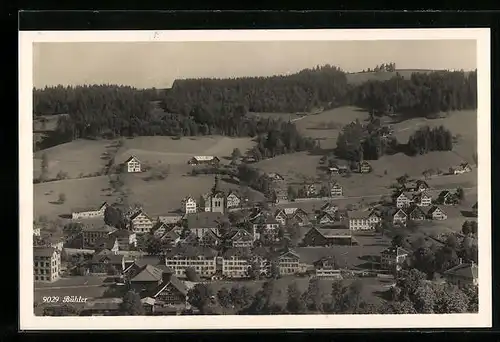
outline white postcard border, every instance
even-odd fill
[[[492,322],[491,267],[491,200],[490,81],[490,29],[477,28],[473,29],[419,29],[287,30],[137,31],[20,31],[19,36],[19,114],[20,246],[20,330],[133,330],[164,329],[168,330],[191,329],[280,329],[385,328],[420,328],[491,327]],[[453,40],[463,40],[471,39],[477,41],[478,101],[478,153],[479,251],[479,312],[475,314],[417,315],[279,315],[257,316],[197,316],[127,317],[34,317],[33,302],[33,264],[32,243],[33,203],[32,112],[33,60],[33,42],[146,42],[201,41],[259,41],[354,40]]]

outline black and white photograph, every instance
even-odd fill
[[[491,323],[490,94],[489,29],[354,30],[244,31],[191,31],[183,41],[183,31],[103,32],[22,32],[20,40],[20,178],[21,195],[20,241],[22,314],[28,328],[130,329],[339,328],[488,327]]]

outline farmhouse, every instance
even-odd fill
[[[447,282],[460,286],[465,285],[473,285],[478,286],[478,268],[476,264],[472,263],[468,263],[466,264],[460,264],[444,272],[444,276]]]
[[[188,164],[193,165],[204,165],[202,164],[214,165],[218,164],[220,161],[220,159],[218,157],[214,156],[193,156],[188,162]]]
[[[332,182],[334,183],[330,183],[330,196],[333,197],[342,197],[343,195],[343,189],[341,185],[337,182]]]
[[[305,273],[307,266],[300,262],[300,257],[294,250],[288,250],[283,252],[278,256],[277,261],[279,272],[281,276],[291,275],[301,273]]]
[[[143,265],[142,266],[137,263],[135,263],[125,271],[129,288],[137,293],[144,295],[151,295],[151,292],[155,291],[162,282],[170,279],[172,275],[172,270],[167,267],[162,267],[159,265],[154,266],[149,264]]]
[[[401,264],[405,261],[409,254],[409,252],[404,249],[400,247],[390,247],[381,252],[380,261],[380,265],[382,269],[389,270],[400,270]]]
[[[325,212],[329,214],[335,214],[338,210],[338,206],[329,202],[327,202],[321,207],[321,211]]]
[[[366,161],[361,161],[363,162],[359,163],[358,172],[361,173],[368,173],[372,171],[372,167],[370,163]]]
[[[136,233],[129,230],[122,229],[116,231],[112,233],[111,234],[112,237],[117,239],[118,245],[119,250],[129,250],[131,246],[132,247],[137,247],[137,237]]]
[[[440,192],[436,201],[438,204],[447,205],[452,205],[456,203],[456,196],[449,191],[445,190],[441,192]]]
[[[48,247],[38,247],[34,246],[33,249],[33,262],[34,282],[54,282],[60,278],[61,260],[61,255],[60,251],[54,248]]]
[[[105,201],[100,207],[96,209],[94,208],[86,208],[74,209],[72,213],[72,220],[81,219],[95,218],[104,217],[104,213],[106,209],[109,205]]]
[[[117,254],[119,250],[119,246],[118,239],[110,234],[110,235],[104,238],[102,238],[98,240],[94,243],[94,248],[95,252],[98,252],[104,250],[108,250],[114,254]]]
[[[226,207],[229,208],[235,208],[240,207],[241,203],[241,199],[235,192],[231,191],[230,191],[226,197]]]
[[[130,217],[130,230],[131,230],[138,234],[143,234],[150,233],[154,225],[154,221],[141,210],[139,210]]]
[[[333,224],[335,221],[335,216],[325,212],[325,213],[320,214],[317,219],[317,223],[321,225],[328,224]]]
[[[442,209],[436,206],[434,206],[429,210],[428,215],[428,216],[434,220],[445,220],[447,219],[447,215],[446,214]]]
[[[401,192],[396,198],[396,207],[399,208],[403,208],[407,207],[412,203],[411,196],[412,195],[406,192]]]
[[[426,191],[430,189],[428,183],[423,180],[417,180],[413,182],[409,182],[406,186],[406,190],[407,189],[409,190],[407,191],[416,192]]]
[[[189,196],[182,200],[182,207],[185,213],[187,214],[192,213],[196,213],[197,211],[197,205],[196,201],[193,197]]]
[[[307,213],[303,210],[299,208],[298,208],[290,215],[290,219],[294,222],[296,222],[299,226],[303,226],[309,224],[309,217]]]
[[[141,164],[141,162],[134,156],[130,156],[124,163],[125,167],[125,170],[129,173],[137,173],[142,171]]]
[[[185,277],[185,269],[191,267],[195,269],[196,273],[203,277],[212,277],[216,272],[216,259],[217,251],[206,247],[198,247],[186,246],[179,248],[174,248],[172,251],[168,252],[165,258],[165,265],[173,270],[175,275],[179,277]]]
[[[203,235],[200,239],[200,246],[209,247],[216,247],[220,245],[222,241],[220,237],[219,236],[215,234],[214,230],[209,229],[211,230],[206,230]]]
[[[226,246],[231,248],[249,248],[253,246],[254,239],[253,238],[252,234],[243,229],[232,230],[227,236],[226,239]]]
[[[318,191],[317,186],[314,184],[308,184],[304,186],[304,190],[306,197],[314,197],[317,195]]]
[[[453,170],[453,174],[458,175],[456,174],[461,174],[471,172],[472,170],[472,169],[469,164],[465,162],[465,163],[460,164],[458,167]]]
[[[118,255],[108,250],[105,249],[93,254],[92,258],[89,263],[88,267],[91,274],[95,275],[99,274],[103,275],[108,274],[121,274],[125,269],[125,259],[123,255]]]
[[[354,231],[361,230],[374,230],[376,225],[381,221],[380,216],[374,211],[361,210],[359,211],[349,212],[349,229]]]
[[[283,209],[279,209],[275,211],[274,217],[281,225],[285,225],[287,221],[288,217],[288,216]]]
[[[407,220],[408,220],[408,216],[404,210],[400,208],[393,216],[393,224],[401,224],[405,225]]]
[[[412,203],[418,206],[425,207],[427,207],[431,205],[432,203],[432,198],[427,192],[423,191],[419,191],[414,195],[412,199]]]
[[[186,217],[187,226],[190,231],[195,234],[196,237],[201,238],[208,230],[212,230],[218,237],[220,233],[219,228],[220,224],[226,220],[225,216],[219,213],[205,212],[202,212],[194,214],[188,214]]]
[[[160,240],[162,241],[163,246],[170,248],[171,248],[177,245],[177,243],[181,240],[180,238],[180,234],[173,229],[161,236]]]
[[[306,234],[303,239],[302,244],[305,246],[322,246],[345,245],[350,245],[354,243],[351,232],[349,228],[343,225],[333,225],[331,226],[312,227]]]
[[[167,232],[171,230],[171,227],[168,225],[160,221],[159,221],[157,222],[156,222],[151,230],[151,233],[152,231],[154,237],[159,238],[165,234]]]
[[[276,203],[281,203],[287,201],[288,201],[288,190],[284,188],[277,188],[276,190],[275,188],[276,199]]]
[[[426,220],[427,216],[422,207],[416,206],[412,206],[406,210],[408,214],[408,218],[411,220],[418,221]]]

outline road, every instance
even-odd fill
[[[35,288],[35,291],[50,290],[55,290],[74,289],[85,288],[100,287],[104,285],[105,284],[99,284],[97,285],[78,285],[64,286],[46,287]]]

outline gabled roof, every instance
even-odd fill
[[[289,249],[285,250],[280,253],[279,254],[279,258],[289,255],[291,255],[297,258],[298,259],[300,259],[300,255],[292,249]]]
[[[187,224],[190,229],[195,228],[217,228],[220,222],[224,221],[226,217],[222,213],[206,212],[200,212],[198,213],[187,214]]]
[[[104,249],[111,250],[117,243],[117,237],[115,237],[107,236],[107,237],[99,239],[95,242],[94,247],[96,249]]]
[[[252,252],[250,248],[247,248],[238,247],[234,248],[230,248],[226,250],[222,253],[225,258],[229,258],[235,256],[243,258],[249,258],[252,256]]]
[[[184,295],[187,295],[188,291],[188,289],[186,285],[176,277],[173,274],[168,282],[164,282],[154,291],[153,298],[157,296],[169,286],[172,286]]]
[[[419,212],[423,215],[425,216],[427,214],[423,211],[422,207],[416,206],[412,206],[414,207],[408,208],[407,213],[408,215],[412,215],[415,212]]]
[[[478,202],[476,202],[472,207],[472,209],[478,209]]]
[[[432,198],[432,196],[428,193],[426,191],[422,191],[422,192],[415,193],[413,196],[413,200],[418,200],[425,196],[425,197]]]
[[[447,190],[444,190],[440,192],[438,196],[439,198],[443,198],[448,196],[453,194],[451,192]]]
[[[154,282],[155,281],[160,281],[162,278],[163,272],[164,271],[154,266],[148,264],[144,266],[143,266],[141,270],[131,279],[131,282],[143,282],[150,281]]]
[[[116,264],[122,264],[124,257],[123,255],[119,255],[115,254],[109,250],[108,249],[104,249],[99,252],[93,254],[91,262],[94,264],[103,262],[107,258],[111,263]]]
[[[352,233],[350,229],[346,228],[337,228],[339,229],[333,228],[313,228],[311,229],[316,229],[322,236],[326,238],[343,237],[348,237],[352,236]]]
[[[441,211],[442,213],[446,214],[444,210],[437,206],[433,206],[429,209],[428,214],[430,215],[432,214],[437,210]]]
[[[203,234],[202,238],[211,237],[216,240],[220,240],[220,237],[218,236],[217,235],[214,231],[215,230],[210,229],[208,230]]]
[[[140,160],[136,157],[132,155],[133,156],[130,156],[127,160],[126,159],[124,163],[127,163],[134,159],[138,162],[140,162]]]
[[[100,224],[96,225],[92,224],[87,224],[85,222],[82,228],[82,231],[89,232],[103,232],[112,233],[116,231],[117,229],[108,225],[104,224]]]
[[[213,156],[193,156],[193,160],[194,159],[198,161],[210,161],[216,158],[218,159],[217,157]]]
[[[167,239],[168,238],[174,240],[176,240],[180,238],[180,235],[172,229],[161,236],[161,240]]]
[[[378,214],[375,211],[371,210],[355,210],[357,211],[352,211],[348,213],[349,220],[350,219],[365,219],[370,217],[371,216],[376,215],[378,218]]]
[[[408,214],[401,208],[399,209],[395,212],[393,216],[396,216],[397,214],[401,214],[401,213],[405,215],[403,216],[408,216]]]
[[[320,221],[324,218],[327,217],[333,221],[335,221],[335,217],[332,215],[328,213],[325,212],[321,214],[318,217],[318,221]]]
[[[173,257],[178,255],[183,256],[190,258],[194,258],[200,256],[211,257],[209,258],[214,257],[217,255],[217,251],[209,247],[193,246],[186,245],[186,246],[181,247],[177,247],[173,249],[169,252],[167,253],[167,257]]]
[[[143,210],[139,210],[137,211],[133,214],[130,216],[130,220],[134,220],[137,217],[142,214],[143,215],[147,218],[152,221],[152,220]]]
[[[396,198],[398,198],[402,196],[405,196],[407,198],[411,198],[411,193],[406,191],[400,191]]]
[[[335,208],[338,209],[338,206],[332,203],[328,202],[324,204],[321,208],[321,210],[326,210],[331,208]]]
[[[241,196],[233,190],[230,190],[227,195],[227,197],[232,196],[237,197],[235,198],[241,199]]]
[[[457,276],[469,279],[474,279],[478,277],[478,268],[476,264],[472,264],[468,263],[466,264],[462,264],[455,266],[448,270],[443,273],[446,275],[450,275]]]
[[[236,229],[238,230],[231,231],[228,236],[229,239],[234,241],[235,240],[239,238],[243,238],[247,237],[253,239],[252,235],[250,233],[243,229]]]

